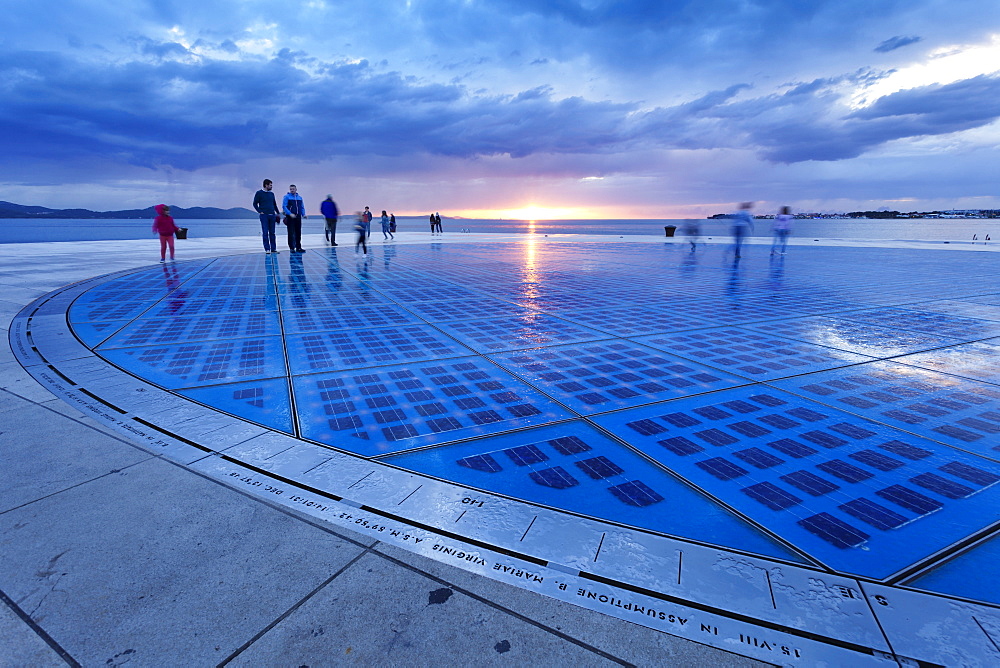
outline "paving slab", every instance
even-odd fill
[[[327,662],[340,664],[436,666],[441,664],[495,666],[536,664],[541,656],[549,664],[595,666],[620,665],[624,662],[597,650],[587,641],[531,623],[524,618],[385,559],[370,554],[364,556],[233,660],[231,665],[248,666],[271,665],[314,665]]]
[[[125,655],[132,661],[149,665],[209,664],[223,659],[365,549],[158,459],[152,459],[0,515],[0,588],[82,665],[112,664]]]
[[[14,397],[9,408],[3,411],[3,425],[0,431],[0,449],[4,454],[4,484],[0,490],[0,513],[102,476],[109,475],[150,458],[148,454],[120,439],[113,441],[85,424],[39,405]],[[41,438],[26,439],[24,435],[33,431],[40,434]]]
[[[443,581],[450,586],[487,599],[504,609],[532,620],[536,623],[584,641],[598,649],[633,665],[655,665],[696,666],[715,665],[755,667],[773,665],[694,642],[678,643],[672,636],[607,615],[598,614],[571,604],[516,587],[486,579],[386,543],[380,543],[373,548],[376,552]]]

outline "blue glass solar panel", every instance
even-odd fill
[[[874,477],[874,473],[863,469],[838,459],[835,459],[817,464],[816,468],[849,483],[856,483]]]
[[[336,308],[317,308],[309,310],[287,310],[282,313],[285,332],[291,334],[346,329],[361,329],[403,325],[419,322],[416,317],[402,309],[388,304],[378,304]]]
[[[481,318],[494,318],[499,316],[516,317],[524,317],[536,313],[525,307],[497,299],[493,299],[482,296],[477,298],[455,299],[444,301],[420,302],[416,303],[406,302],[406,308],[420,318],[429,322],[439,322],[458,321]],[[396,293],[388,293],[392,297],[397,297]]]
[[[556,489],[564,489],[576,486],[581,483],[560,466],[555,467],[532,471],[529,474],[529,478],[539,485]]]
[[[71,323],[71,327],[75,335],[87,346],[92,348],[96,347],[113,334],[117,332],[131,321],[127,320],[114,320],[112,321],[84,322],[79,322]]]
[[[974,484],[978,487],[983,487],[994,484],[1000,480],[1000,473],[993,473],[962,462],[950,462],[939,467],[940,470],[963,480]]]
[[[277,300],[272,295],[206,299],[193,299],[188,297],[183,290],[178,290],[156,303],[144,315],[150,318],[176,318],[234,313],[245,313],[249,311],[272,311],[277,310]]]
[[[428,325],[416,324],[397,327],[338,331],[291,335],[286,336],[292,374],[301,374],[340,369],[358,368],[394,364],[409,360],[417,361],[461,356],[469,353],[468,349]]]
[[[742,379],[693,363],[677,364],[677,359],[656,350],[620,340],[532,349],[489,355],[499,364],[552,396],[559,396],[561,402],[581,414],[590,414],[723,387],[729,387],[744,383]],[[695,419],[677,416],[673,419]]]
[[[956,339],[943,336],[935,332],[916,332],[897,328],[891,323],[880,325],[852,321],[843,317],[808,317],[782,321],[780,335],[813,344],[880,358],[891,357],[940,347],[955,343]],[[751,329],[766,331],[773,334],[773,324],[760,325],[747,325]]]
[[[843,504],[838,507],[848,514],[880,530],[894,529],[904,524],[908,520],[904,516],[866,498],[859,498]]]
[[[364,455],[377,455],[435,443],[536,425],[568,417],[569,413],[514,377],[479,357],[467,357],[435,361],[413,362],[403,366],[390,366],[292,377],[303,437]],[[479,399],[485,407],[469,409],[468,399]]]
[[[826,563],[845,570],[856,569],[885,575],[945,547],[964,533],[955,523],[983,527],[993,515],[977,515],[992,503],[975,492],[980,488],[955,474],[960,473],[989,484],[992,496],[1000,464],[989,462],[779,390],[755,388],[737,388],[596,416],[592,419],[670,469]],[[971,470],[951,465],[959,461]]]
[[[888,362],[874,362],[854,369],[850,372],[832,371],[813,374],[806,380],[790,379],[775,381],[777,385],[884,423],[971,451],[995,457],[1000,445],[996,430],[1000,429],[1000,416],[986,409],[989,404],[1000,399],[1000,389],[989,384]],[[857,396],[864,396],[875,404],[861,406],[849,400]],[[930,416],[923,406],[933,406],[942,410],[938,415]]]
[[[284,353],[279,337],[257,337],[241,339],[101,350],[101,355],[111,362],[161,386],[170,389],[230,383],[241,380],[284,377],[286,373]]]
[[[627,522],[636,526],[703,539],[711,537],[712,542],[729,541],[732,546],[774,555],[787,555],[799,560],[758,531],[595,429],[581,422],[571,422],[391,456],[388,461],[398,466],[457,481],[463,484],[593,516]],[[509,452],[531,453],[531,458],[545,457],[538,462],[515,466]]]
[[[935,335],[965,339],[979,339],[1000,335],[1000,323],[978,319],[944,314],[931,311],[897,308],[881,308],[876,310],[851,312],[841,315],[845,319]]]
[[[629,306],[630,307],[608,308],[596,310],[569,310],[559,312],[561,317],[588,327],[612,333],[618,336],[638,336],[703,328],[710,326],[710,322],[672,309],[646,306],[641,307]]]
[[[103,343],[101,348],[115,348],[251,337],[272,337],[281,335],[281,328],[276,312],[259,311],[246,313],[230,313],[210,315],[199,317],[145,318],[129,325]]]
[[[943,508],[943,503],[906,487],[899,485],[893,485],[884,489],[876,491],[876,495],[918,515],[923,515]]]
[[[483,487],[556,507],[575,494],[578,512],[746,549],[775,552],[776,546],[707,498],[715,497],[828,565],[878,578],[983,528],[1000,476],[997,463],[941,447],[940,442],[1000,458],[1000,391],[971,379],[992,380],[992,344],[963,345],[972,333],[987,331],[973,309],[882,309],[882,305],[961,296],[958,265],[915,283],[907,273],[886,285],[884,262],[863,265],[880,290],[860,285],[842,261],[813,264],[808,276],[765,277],[757,283],[752,262],[736,269],[680,264],[677,257],[634,244],[546,244],[533,249],[530,269],[522,244],[467,244],[379,248],[370,261],[336,249],[266,258],[263,254],[157,267],[114,279],[79,298],[70,318],[79,337],[93,347],[113,335],[99,352],[130,371],[249,420],[292,432],[292,416],[263,415],[282,406],[290,412],[282,332],[287,338],[295,401],[303,436],[371,457],[412,450],[413,461],[433,461],[434,451],[451,452],[433,474],[456,480],[465,475],[493,480]],[[524,440],[513,432],[584,413],[704,492],[698,514],[725,516],[731,531],[708,531],[673,507],[688,489],[654,466],[637,464],[622,447],[564,431],[547,439]],[[426,339],[378,336],[375,331],[427,326]],[[455,369],[470,351],[454,340],[474,342],[480,365]],[[878,357],[909,355],[893,364],[873,364],[839,350]],[[637,336],[659,338],[686,351],[639,345]],[[745,380],[772,380],[792,394],[761,385],[729,389]],[[594,272],[594,259],[604,252],[621,254]],[[304,336],[338,332],[343,338],[311,339],[305,347]],[[883,324],[850,320],[882,313]],[[438,355],[440,341],[458,347]],[[801,317],[811,313],[839,313],[836,317]],[[215,349],[190,348],[207,342],[223,346]]]
[[[857,528],[827,513],[821,513],[799,520],[798,524],[808,531],[817,535],[834,546],[840,548],[856,547],[864,543],[870,536]]]
[[[179,394],[247,420],[282,432],[293,433],[292,413],[288,385],[285,378],[278,378],[223,385],[218,385],[180,390]]]
[[[635,338],[639,342],[680,356],[699,361],[754,380],[769,380],[781,377],[840,367],[864,361],[871,358],[844,351],[807,344],[754,331],[732,327],[726,328],[705,329],[662,336],[657,335]],[[779,324],[770,329],[781,329]]]
[[[544,314],[535,314],[527,316],[451,322],[444,329],[452,337],[480,353],[487,353],[516,350],[544,345],[553,345],[586,341],[594,341],[608,338],[607,334],[593,330]]]

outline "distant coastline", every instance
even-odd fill
[[[925,219],[991,219],[1000,218],[1000,210],[992,209],[979,209],[975,210],[955,210],[920,212],[905,212],[883,210],[875,211],[857,211],[841,213],[795,213],[794,218],[802,220],[828,219],[837,220],[862,219],[877,220],[881,219],[898,220]],[[725,219],[732,217],[732,213],[720,213],[707,217],[711,220]],[[756,219],[774,219],[774,214],[753,216]]]
[[[31,219],[50,220],[73,219],[151,219],[157,215],[153,206],[146,208],[115,211],[94,211],[86,209],[54,209],[37,206],[29,206],[0,201],[0,219]],[[254,211],[244,208],[221,209],[213,207],[198,207],[184,208],[171,206],[171,215],[176,219],[255,219],[259,216]]]
[[[87,209],[56,209],[38,206],[32,206],[0,201],[0,219],[70,220],[91,219],[113,220],[150,219],[156,216],[153,206],[142,209],[133,209],[113,211],[95,211]],[[858,219],[881,220],[948,219],[1000,219],[1000,209],[977,209],[972,210],[952,210],[917,212],[906,212],[883,210],[840,212],[798,212],[793,216],[799,220],[845,220]],[[250,209],[239,207],[224,209],[213,207],[195,207],[185,208],[171,205],[171,214],[175,219],[186,220],[257,220],[258,214]],[[724,220],[731,217],[732,213],[718,213],[705,218],[709,220]],[[442,218],[458,221],[475,221],[480,219],[470,219],[458,216]],[[759,220],[774,219],[774,214],[756,215]],[[404,218],[420,218],[420,216],[396,216]],[[584,222],[580,221],[552,221],[546,222]],[[641,219],[653,221],[661,219]]]

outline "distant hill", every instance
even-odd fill
[[[153,218],[156,214],[153,206],[143,209],[113,211],[94,211],[86,209],[54,209],[37,206],[27,206],[4,201],[0,201],[0,218],[61,219],[134,219]],[[221,209],[213,207],[199,207],[183,208],[171,206],[171,215],[176,219],[256,219],[257,215],[254,211],[244,208]]]

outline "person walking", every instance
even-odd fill
[[[686,219],[683,227],[683,231],[689,242],[691,253],[695,252],[700,236],[700,230],[699,221],[695,219]]]
[[[369,211],[367,206],[366,211],[358,214],[355,229],[358,234],[355,249],[356,254],[359,247],[363,248],[365,256],[367,253],[367,247],[366,240],[370,232],[370,219],[371,215]]]
[[[779,214],[775,216],[773,227],[773,241],[771,251],[771,255],[777,254],[784,255],[786,250],[787,240],[788,236],[790,235],[793,217],[791,214],[790,207],[784,206]]]
[[[732,231],[734,242],[733,246],[735,258],[740,258],[743,241],[749,232],[753,232],[753,218],[750,212],[753,206],[753,202],[742,202],[737,212],[732,215]]]
[[[442,226],[442,220],[440,214],[437,212],[435,212],[434,217],[434,226],[439,234],[443,233]]]
[[[160,245],[160,262],[165,262],[166,253],[166,249],[169,248],[169,257],[172,262],[175,258],[175,251],[174,234],[179,230],[170,214],[170,207],[164,204],[159,204],[154,207],[157,214],[152,225],[152,231],[159,235]]]
[[[254,197],[253,206],[260,219],[263,244],[265,254],[277,253],[275,235],[279,212],[274,193],[272,191],[273,185],[271,179],[264,179],[262,183],[262,189],[257,191]]]
[[[386,211],[387,210],[382,210],[381,219],[381,223],[384,239],[395,239],[390,226],[391,224],[390,219]]]
[[[301,246],[301,239],[302,219],[307,217],[305,213],[304,203],[301,197],[297,192],[297,188],[294,184],[289,186],[289,192],[284,196],[282,204],[282,210],[284,214],[284,222],[287,228],[287,236],[289,248],[291,252],[304,252]]]
[[[338,245],[335,240],[338,211],[336,204],[329,193],[321,205],[321,212],[325,219],[325,233],[326,239],[332,247]]]

